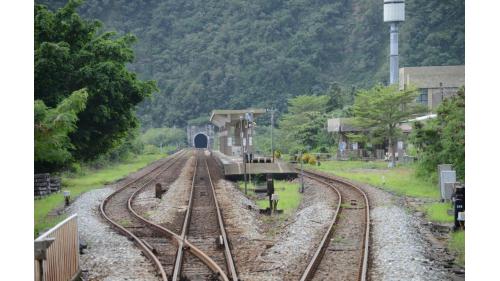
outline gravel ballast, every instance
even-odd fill
[[[176,219],[181,218],[181,223],[188,206],[192,177],[195,167],[195,157],[191,156],[187,161],[182,169],[181,173],[177,177],[177,178],[172,184],[168,186],[167,192],[163,195],[161,200],[157,199],[153,199],[156,203],[150,212],[150,217],[153,222],[160,224],[169,224],[178,228],[182,227],[182,223],[178,225]],[[141,194],[141,196],[147,197],[147,194]],[[140,200],[138,200],[139,205]]]
[[[82,271],[82,280],[104,280],[108,281],[129,280],[159,280],[156,276],[156,271],[151,263],[132,242],[112,229],[100,216],[99,209],[100,203],[110,194],[114,191],[114,186],[93,190],[83,194],[69,207],[64,211],[69,214],[77,213],[80,240],[87,243],[87,249],[84,250],[84,254],[80,256],[80,264]]]
[[[306,183],[308,187],[304,192],[302,202],[297,212],[291,215],[284,223],[279,226],[278,232],[274,236],[262,232],[265,216],[259,215],[254,204],[230,182],[221,179],[216,185],[221,189],[216,192],[221,205],[229,236],[233,246],[233,253],[238,267],[239,277],[243,280],[298,280],[308,261],[313,254],[333,215],[334,207],[337,201],[336,196],[328,188],[315,186],[311,181]]]
[[[237,268],[241,280],[296,280],[307,264],[333,215],[337,196],[324,187],[314,186],[313,182],[307,181],[307,187],[302,202],[298,210],[287,219],[273,235],[268,234],[265,224],[266,216],[258,214],[258,207],[229,181],[219,179],[216,184],[217,198],[221,207]],[[428,223],[420,214],[411,212],[404,199],[372,186],[358,183],[367,192],[371,207],[371,238],[369,272],[369,280],[375,281],[388,280],[421,280],[426,281],[449,280],[463,280],[463,275],[455,274],[452,265],[452,256],[447,252],[444,241],[434,239]],[[116,189],[117,184],[83,193],[64,212],[68,214],[78,213],[79,238],[89,246],[79,258],[84,280],[159,280],[151,263],[132,242],[112,229],[100,216],[99,204]],[[169,185],[165,185],[168,189],[161,199],[154,198],[152,192],[139,195],[137,204],[148,210],[151,220],[162,224],[179,225],[176,218],[183,217],[189,192],[195,157],[191,157],[186,163],[177,180]]]
[[[369,266],[369,278],[373,281],[420,280],[430,281],[453,280],[463,280],[463,276],[457,275],[451,270],[452,256],[448,253],[443,242],[438,242],[427,227],[427,222],[421,217],[412,212],[404,203],[403,199],[373,186],[357,183],[368,193],[371,209],[371,241],[370,254],[371,262]]]

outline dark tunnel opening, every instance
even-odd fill
[[[202,134],[197,134],[194,139],[194,142],[195,148],[208,148],[208,139],[206,135]]]

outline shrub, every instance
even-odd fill
[[[437,178],[436,170],[438,164],[447,163],[452,164],[457,174],[457,178],[461,180],[465,180],[465,89],[461,88],[457,93],[457,95],[443,101],[437,109],[437,117],[424,123],[416,122],[410,138],[416,149],[418,160],[418,175],[424,177],[432,176]]]
[[[75,174],[79,175],[83,174],[83,172],[80,164],[75,162],[76,163],[72,163],[69,168],[70,172]]]
[[[302,162],[306,164],[308,163],[310,158],[311,158],[311,155],[307,153],[306,153],[302,155]]]
[[[147,143],[144,147],[144,154],[156,154],[160,152],[160,149],[154,145],[148,144]]]
[[[153,145],[157,147],[164,146],[164,147],[169,145],[176,146],[177,144],[184,145],[186,142],[187,135],[185,130],[177,128],[151,128],[144,133],[141,137],[142,142],[143,142],[147,145]]]
[[[274,150],[274,156],[276,159],[280,159],[282,154],[281,155],[281,151],[280,150],[276,150],[275,152]]]
[[[317,162],[315,158],[314,157],[310,157],[308,161],[308,164],[312,165],[316,165]]]
[[[100,155],[95,159],[88,163],[88,166],[94,169],[99,169],[104,167],[110,164],[109,156],[107,155]]]

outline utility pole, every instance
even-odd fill
[[[240,140],[242,156],[242,160],[244,167],[244,185],[245,195],[247,195],[247,185],[246,166],[246,159],[245,146],[246,146],[243,141],[245,140],[244,134],[243,121],[243,116],[240,116]]]
[[[274,112],[277,110],[273,108],[270,109],[271,115],[271,146],[272,160],[273,164],[275,162],[274,145],[273,135],[274,121]]]
[[[251,152],[250,139],[252,134],[251,125],[251,123],[247,120],[247,154],[247,158],[249,162],[250,165],[251,161],[251,156],[250,158]],[[251,182],[251,173],[248,173],[248,181]]]

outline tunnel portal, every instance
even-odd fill
[[[194,144],[195,148],[208,148],[208,138],[205,134],[199,133],[194,138]]]

